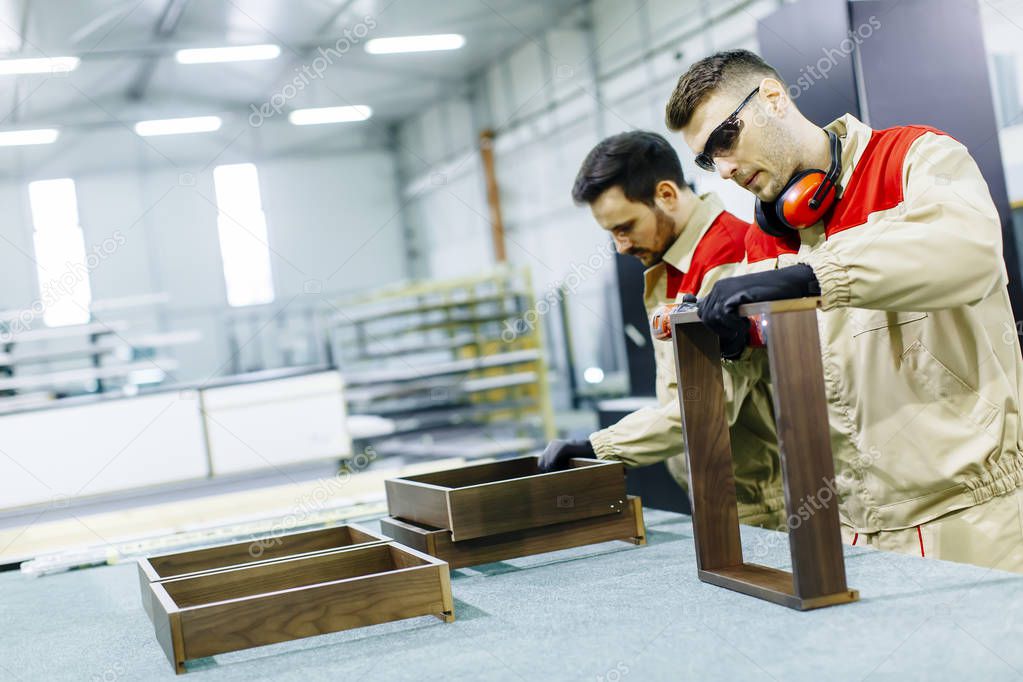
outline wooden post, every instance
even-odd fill
[[[740,544],[730,439],[724,413],[725,405],[718,338],[700,322],[695,310],[671,315],[684,440],[689,467],[691,506],[700,580],[803,611],[858,600],[858,592],[847,587],[841,542],[817,320],[818,297],[747,305],[739,310],[743,316],[762,315],[768,336],[768,349],[786,507],[790,522],[789,533],[792,573],[743,561]]]
[[[496,175],[493,148],[495,134],[493,130],[487,129],[480,132],[480,151],[486,186],[495,262],[503,263],[507,261],[502,214],[500,203],[500,194]]]

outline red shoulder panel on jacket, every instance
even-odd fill
[[[752,263],[775,258],[781,254],[798,252],[800,240],[797,232],[793,230],[791,234],[784,238],[774,237],[766,233],[754,223],[746,226],[745,245],[747,262]]]
[[[682,293],[697,294],[701,288],[704,277],[709,271],[722,265],[742,262],[744,255],[744,238],[748,224],[726,211],[722,211],[696,246],[689,269],[683,276],[675,295]]]
[[[873,131],[870,139],[836,207],[825,223],[826,237],[864,224],[871,213],[888,210],[897,206],[903,201],[903,171],[905,158],[909,149],[918,138],[927,133],[948,135],[942,131],[930,127],[912,125]]]

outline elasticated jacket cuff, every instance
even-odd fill
[[[823,310],[849,306],[851,300],[850,283],[847,268],[842,264],[837,256],[826,245],[807,256],[804,262],[812,268],[820,286]]]

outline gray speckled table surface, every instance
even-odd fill
[[[802,613],[698,582],[689,518],[664,512],[647,511],[648,546],[607,543],[454,571],[452,581],[457,621],[451,624],[425,617],[278,644],[191,662],[187,679],[216,680],[594,680],[607,682],[758,679],[791,680],[1006,680],[1023,678],[1023,576],[852,547],[845,550],[849,585],[861,592],[861,602]],[[119,565],[32,579],[15,572],[0,574],[0,680],[147,680],[176,678],[140,605],[135,565]],[[788,544],[783,534],[743,527],[745,559],[788,569]]]

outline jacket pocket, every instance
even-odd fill
[[[999,440],[995,428],[999,409],[937,359],[920,341],[915,341],[906,351],[903,356],[904,367],[914,375],[929,395],[946,406],[954,413],[979,428],[992,439],[992,446]]]
[[[851,309],[849,319],[853,338],[865,333],[886,330],[926,319],[929,314],[920,312],[896,312],[860,309]]]

